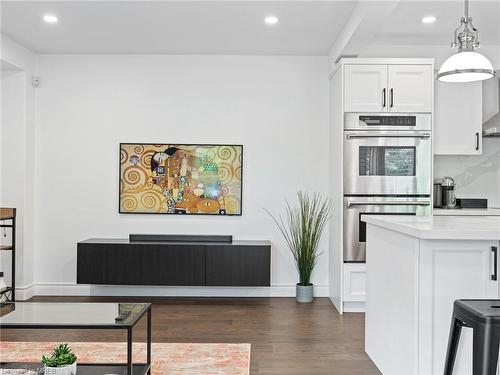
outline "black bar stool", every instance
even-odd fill
[[[499,352],[500,334],[500,300],[455,300],[454,305],[451,326],[444,371],[444,375],[452,375],[462,327],[469,327],[473,329],[473,375],[496,375],[497,365]]]

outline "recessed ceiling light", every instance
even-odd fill
[[[47,23],[52,24],[54,24],[58,22],[58,17],[52,14],[46,14],[43,16],[43,20]]]
[[[271,15],[269,16],[267,16],[264,21],[268,25],[274,25],[278,23],[279,21],[278,17]]]
[[[422,18],[422,23],[426,24],[430,24],[435,22],[436,21],[436,17],[434,16],[426,16]]]

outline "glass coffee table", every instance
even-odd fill
[[[13,303],[2,303],[0,307],[0,329],[119,329],[127,331],[127,364],[77,364],[77,375],[94,374],[142,375],[151,373],[151,303],[84,303],[62,302],[17,302]],[[147,316],[147,362],[134,364],[132,360],[133,326],[145,315]],[[44,367],[39,363],[26,364],[14,363],[1,363],[0,368],[9,369],[19,368],[21,366],[34,369]]]

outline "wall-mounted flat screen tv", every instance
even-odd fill
[[[120,152],[119,213],[146,214],[229,215],[242,215],[242,179],[243,145],[168,144],[120,143]]]

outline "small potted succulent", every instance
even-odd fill
[[[66,344],[61,343],[53,349],[53,352],[50,357],[43,356],[41,361],[44,365],[44,375],[76,375],[77,358],[70,347]]]

